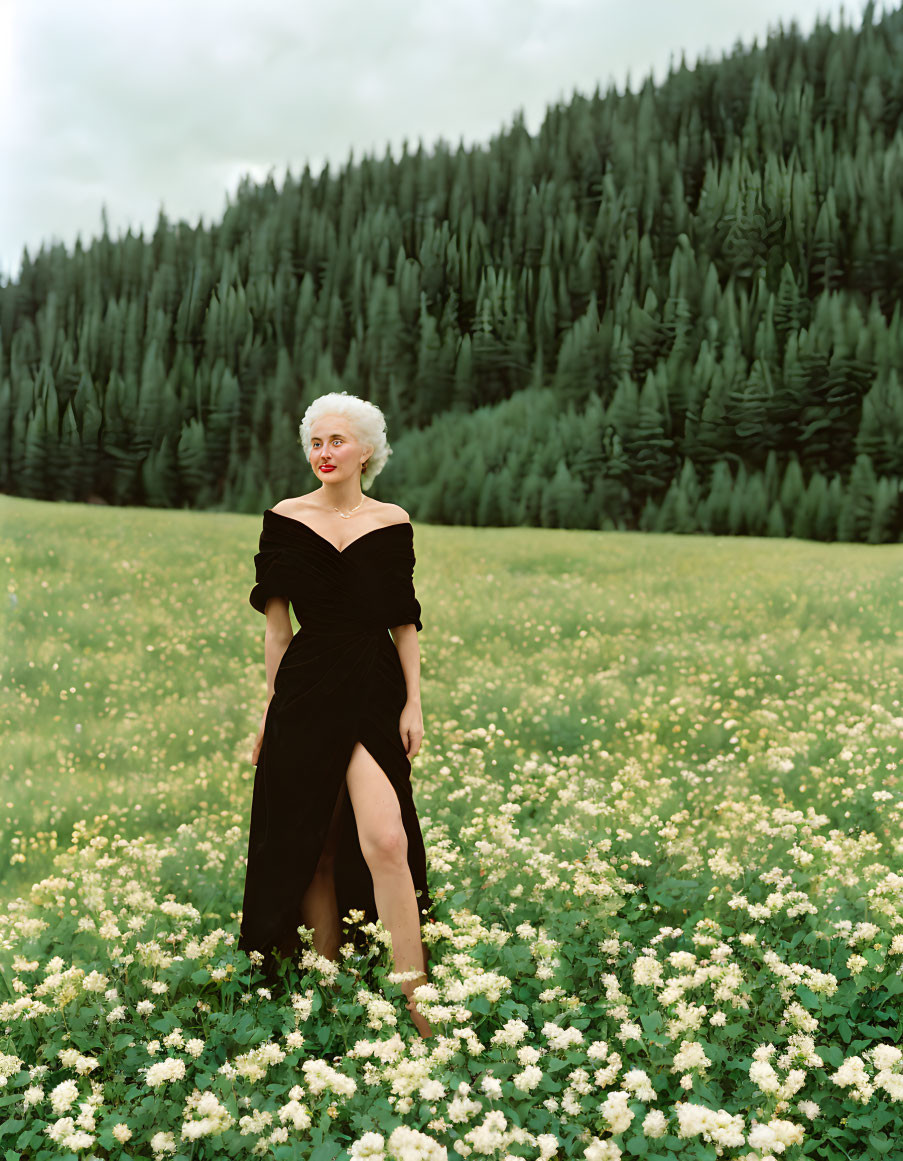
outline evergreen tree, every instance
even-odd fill
[[[898,482],[903,476],[903,316],[903,195],[894,180],[903,95],[896,63],[903,53],[903,10],[851,29],[770,35],[766,44],[643,80],[637,92],[600,91],[551,106],[535,136],[518,117],[486,146],[391,151],[273,182],[243,179],[218,223],[191,228],[160,213],[153,229],[67,248],[57,242],[23,254],[20,275],[0,290],[0,478],[6,491],[63,498],[92,493],[119,504],[183,504],[252,511],[307,479],[292,436],[308,403],[325,389],[346,389],[384,407],[398,454],[383,481],[387,496],[436,520],[707,531],[900,541]]]

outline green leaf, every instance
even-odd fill
[[[342,1151],[341,1146],[333,1142],[327,1141],[323,1141],[310,1155],[308,1161],[336,1161],[336,1159]]]
[[[880,1154],[887,1153],[893,1145],[893,1139],[883,1132],[877,1133],[873,1132],[868,1135],[869,1144]]]
[[[836,1068],[842,1066],[844,1059],[844,1054],[838,1045],[830,1045],[820,1046],[818,1051],[826,1063]]]

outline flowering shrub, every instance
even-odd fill
[[[205,804],[153,835],[99,798],[52,853],[52,867],[0,914],[0,1156],[115,1158],[448,1158],[735,1158],[745,1161],[892,1157],[903,1135],[903,792],[899,772],[903,718],[883,623],[862,594],[871,586],[851,566],[824,579],[746,574],[742,590],[729,573],[693,566],[718,540],[678,543],[671,577],[647,579],[641,607],[630,600],[646,572],[617,572],[646,541],[606,534],[612,561],[605,586],[596,585],[589,558],[578,567],[560,551],[581,552],[582,534],[562,534],[549,561],[520,533],[462,565],[443,567],[438,529],[434,638],[424,633],[426,737],[414,774],[436,908],[423,933],[432,950],[430,978],[414,995],[436,1035],[422,1040],[409,1022],[382,924],[365,927],[370,952],[361,957],[349,939],[335,964],[308,946],[271,987],[235,944],[247,841],[248,782],[223,776],[222,799],[212,806],[207,758],[196,791]],[[461,594],[488,575],[496,582],[476,609]],[[174,762],[166,789],[185,794],[185,763]],[[692,600],[674,578],[678,565],[692,575]],[[795,546],[827,557],[843,546]],[[549,614],[549,592],[563,597],[558,615]],[[443,595],[455,612],[442,632]],[[545,597],[532,595],[544,568]]]

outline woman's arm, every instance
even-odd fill
[[[394,627],[390,631],[397,650],[404,674],[407,690],[407,700],[400,716],[399,727],[403,745],[409,759],[414,757],[419,750],[424,735],[420,690],[420,654],[418,636],[416,626],[412,623]]]
[[[265,659],[267,682],[267,705],[273,696],[275,677],[283,656],[294,635],[291,622],[288,599],[283,597],[271,597],[266,604]]]

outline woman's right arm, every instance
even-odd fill
[[[267,705],[272,698],[276,674],[283,656],[294,634],[291,621],[288,597],[270,597],[266,604],[265,659],[267,682]]]

